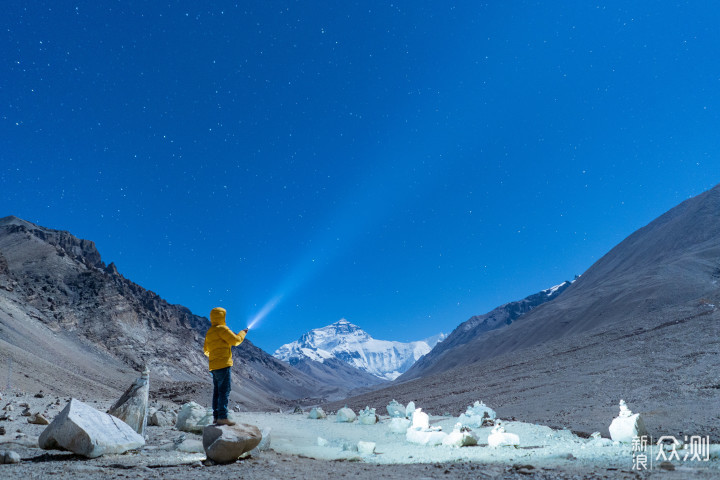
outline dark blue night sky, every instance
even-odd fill
[[[249,337],[268,352],[308,331],[345,317],[377,338],[408,341],[448,331],[470,317],[579,275],[618,242],[676,204],[720,183],[720,8],[713,2],[522,2],[338,1],[154,2],[146,1],[56,2],[12,0],[3,4],[0,91],[0,216],[11,215],[95,241],[106,263],[113,261],[124,276],[205,317],[214,306],[227,307],[230,326],[239,330],[272,299],[280,299]]]

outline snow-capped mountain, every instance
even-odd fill
[[[360,370],[385,380],[393,380],[408,369],[421,357],[429,352],[446,335],[440,334],[424,340],[406,343],[373,339],[368,333],[344,318],[333,324],[307,332],[297,341],[284,345],[277,349],[273,356],[281,360],[292,363],[302,359],[308,359],[322,363],[329,359],[338,359]]]

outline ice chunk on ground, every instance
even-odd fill
[[[376,445],[376,443],[372,442],[363,441],[359,441],[357,445],[358,453],[366,455],[370,455],[374,453]]]
[[[378,422],[379,419],[375,412],[376,410],[375,408],[371,408],[367,405],[366,408],[360,411],[358,418],[360,424],[367,425],[372,425]]]
[[[645,427],[642,417],[638,414],[633,414],[627,406],[624,400],[620,400],[620,414],[612,422],[609,428],[610,435],[613,441],[624,443],[632,443],[633,437],[640,437],[648,434]]]
[[[356,415],[353,410],[347,407],[339,409],[336,415],[336,422],[341,423],[352,423],[356,419]]]
[[[311,410],[308,416],[309,419],[325,419],[326,415],[322,408],[318,407],[316,407]]]
[[[461,415],[458,420],[463,426],[480,427],[493,425],[494,421],[496,418],[496,412],[480,401],[476,401],[472,406],[468,406],[466,412]]]
[[[400,434],[405,434],[410,426],[411,424],[410,419],[400,418],[392,418],[388,426],[390,432]]]
[[[396,417],[400,418],[404,418],[406,415],[406,407],[401,404],[394,399],[386,406],[387,410],[390,417],[396,418]]]
[[[517,447],[520,443],[518,434],[516,434],[505,432],[504,428],[500,422],[493,428],[492,432],[488,437],[488,446],[495,448],[503,446],[513,446]]]
[[[445,446],[460,447],[477,445],[477,438],[469,428],[457,423],[452,432],[445,437],[441,443]]]

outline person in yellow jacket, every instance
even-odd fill
[[[213,398],[212,403],[214,423],[221,425],[234,425],[235,423],[228,419],[228,402],[231,389],[231,368],[233,364],[231,347],[240,345],[244,340],[248,330],[247,328],[235,334],[225,324],[226,310],[218,307],[212,309],[210,314],[211,326],[206,333],[203,350],[205,355],[209,358],[209,369],[213,378]]]

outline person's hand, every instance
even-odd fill
[[[249,326],[247,329],[246,327],[243,331],[247,334],[249,330]]]

